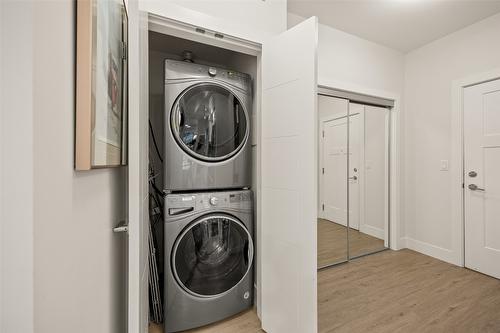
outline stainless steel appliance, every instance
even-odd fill
[[[251,142],[250,137],[252,100],[251,79],[249,75],[223,69],[179,61],[165,60],[165,164],[165,189],[170,192],[192,190],[243,188],[251,186]]]
[[[165,305],[165,332],[176,332],[208,324],[226,318],[252,306],[253,298],[253,215],[252,192],[248,190],[235,191],[174,194],[167,195],[165,200],[165,290],[166,294]]]

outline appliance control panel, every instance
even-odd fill
[[[202,78],[220,79],[239,87],[243,89],[247,89],[252,86],[250,75],[230,70],[215,67],[181,61],[167,59],[165,62],[165,79],[168,80],[176,81],[180,79],[191,79],[195,78],[204,79]]]
[[[165,197],[165,208],[168,216],[173,216],[187,214],[196,211],[219,208],[217,209],[230,208],[251,208],[253,197],[252,191],[248,190],[241,190],[243,191],[218,192],[185,194],[170,194]]]

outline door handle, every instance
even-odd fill
[[[467,186],[469,187],[468,188],[473,191],[485,191],[485,189],[484,188],[480,188],[475,184],[471,184]]]
[[[128,224],[125,220],[121,221],[113,228],[113,232],[116,233],[128,232]]]

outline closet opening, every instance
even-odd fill
[[[318,258],[318,269],[324,269],[360,257],[386,250],[390,245],[390,191],[391,111],[395,102],[391,100],[320,87],[318,97],[319,138],[318,143],[319,168],[318,177]]]
[[[260,53],[245,52],[241,45],[223,49],[220,42],[225,36],[216,32],[212,38],[198,38],[211,32],[198,28],[192,31],[172,34],[165,33],[173,28],[161,28],[156,17],[148,33],[149,129],[149,189],[150,219],[149,302],[150,332],[172,332],[183,331],[213,323],[253,307],[258,302],[259,269],[258,260],[260,253],[257,242],[259,233],[258,204],[259,193],[258,170],[260,155],[257,135],[260,121],[259,115]]]

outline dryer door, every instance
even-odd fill
[[[202,297],[214,297],[226,293],[234,287],[244,278],[251,268],[253,256],[253,247],[251,235],[243,224],[237,219],[229,215],[217,214],[210,214],[202,217],[187,227],[176,240],[172,253],[172,270],[177,281],[184,290],[193,296]]]
[[[171,130],[177,142],[185,152],[198,159],[210,162],[217,162],[225,160],[233,156],[242,148],[249,136],[249,121],[247,113],[241,101],[231,92],[223,86],[211,83],[194,85],[183,92],[173,105],[170,118]]]

